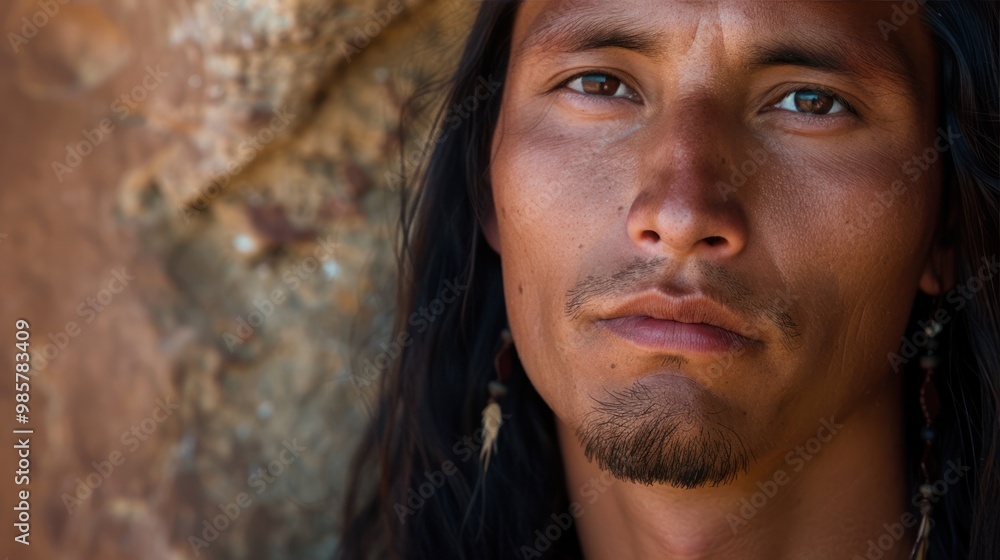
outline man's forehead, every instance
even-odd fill
[[[933,51],[926,37],[913,37],[924,33],[918,21],[886,37],[880,29],[880,21],[891,14],[888,2],[871,2],[804,0],[739,0],[717,1],[671,0],[529,0],[521,5],[515,28],[512,49],[513,57],[554,55],[607,47],[621,47],[654,57],[675,58],[686,54],[702,29],[715,28],[715,37],[727,55],[750,64],[774,62],[782,64],[784,55],[820,64],[825,70],[881,79],[910,91],[917,89],[917,64],[928,64]]]

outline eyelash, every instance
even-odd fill
[[[564,89],[593,101],[605,103],[613,103],[621,101],[626,101],[638,104],[643,104],[644,100],[638,89],[632,85],[630,80],[615,72],[601,69],[589,69],[577,73],[562,81],[556,89]],[[583,93],[567,87],[571,82],[582,77],[595,74],[613,77],[634,93],[634,98],[626,98]],[[765,111],[775,110],[777,105],[789,94],[801,91],[816,91],[830,96],[844,107],[846,113],[855,117],[859,116],[858,112],[853,105],[841,95],[827,87],[811,84],[795,84],[786,86],[775,96],[771,97],[772,101],[765,106]],[[842,117],[842,113],[827,115],[818,115],[796,112],[789,112],[797,118],[809,120],[827,120]]]
[[[841,95],[829,88],[822,86],[810,84],[795,84],[786,86],[776,94],[769,99],[773,100],[767,104],[766,109],[772,110],[787,96],[792,93],[803,91],[813,91],[822,93],[828,95],[841,104],[848,113],[854,116],[858,116],[858,112],[852,104]],[[838,115],[816,115],[794,112],[796,116],[807,118],[814,118],[825,119],[834,118]]]
[[[575,94],[601,102],[615,102],[626,101],[639,104],[643,103],[643,99],[637,88],[631,85],[631,80],[615,72],[599,69],[589,69],[577,73],[561,82],[556,89],[565,89]],[[634,94],[634,98],[627,98],[610,96],[606,96],[584,93],[568,88],[568,85],[575,80],[590,75],[603,75],[614,78],[619,81]]]

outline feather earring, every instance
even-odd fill
[[[502,424],[501,406],[499,402],[507,393],[506,383],[509,377],[512,363],[512,352],[513,346],[512,337],[509,329],[505,328],[500,332],[501,346],[494,359],[494,369],[498,378],[489,382],[488,387],[489,396],[487,404],[482,413],[482,427],[484,434],[483,444],[480,453],[480,460],[483,464],[484,474],[488,469],[490,459],[492,454],[496,452],[499,430]]]

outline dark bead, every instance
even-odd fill
[[[921,357],[920,363],[922,368],[927,369],[931,369],[936,368],[939,362],[938,357],[934,355],[925,355]]]
[[[921,431],[921,438],[928,442],[934,441],[936,437],[936,432],[933,427],[925,426]]]
[[[924,397],[924,401],[928,410],[930,419],[935,419],[940,409],[940,399],[937,387],[933,382],[922,385],[922,390]]]
[[[932,504],[926,500],[920,503],[919,510],[922,517],[928,517],[932,514],[933,510]]]
[[[491,397],[498,398],[502,398],[507,394],[507,390],[506,386],[502,383],[498,381],[490,381],[488,384],[488,390]]]

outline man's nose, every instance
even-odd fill
[[[639,186],[628,215],[628,234],[633,243],[649,255],[683,259],[692,255],[719,260],[730,258],[740,253],[747,243],[748,227],[742,193],[726,189],[727,172],[746,151],[747,138],[741,116],[726,107],[723,100],[709,93],[688,96],[669,105],[649,121],[643,135],[640,160]]]

